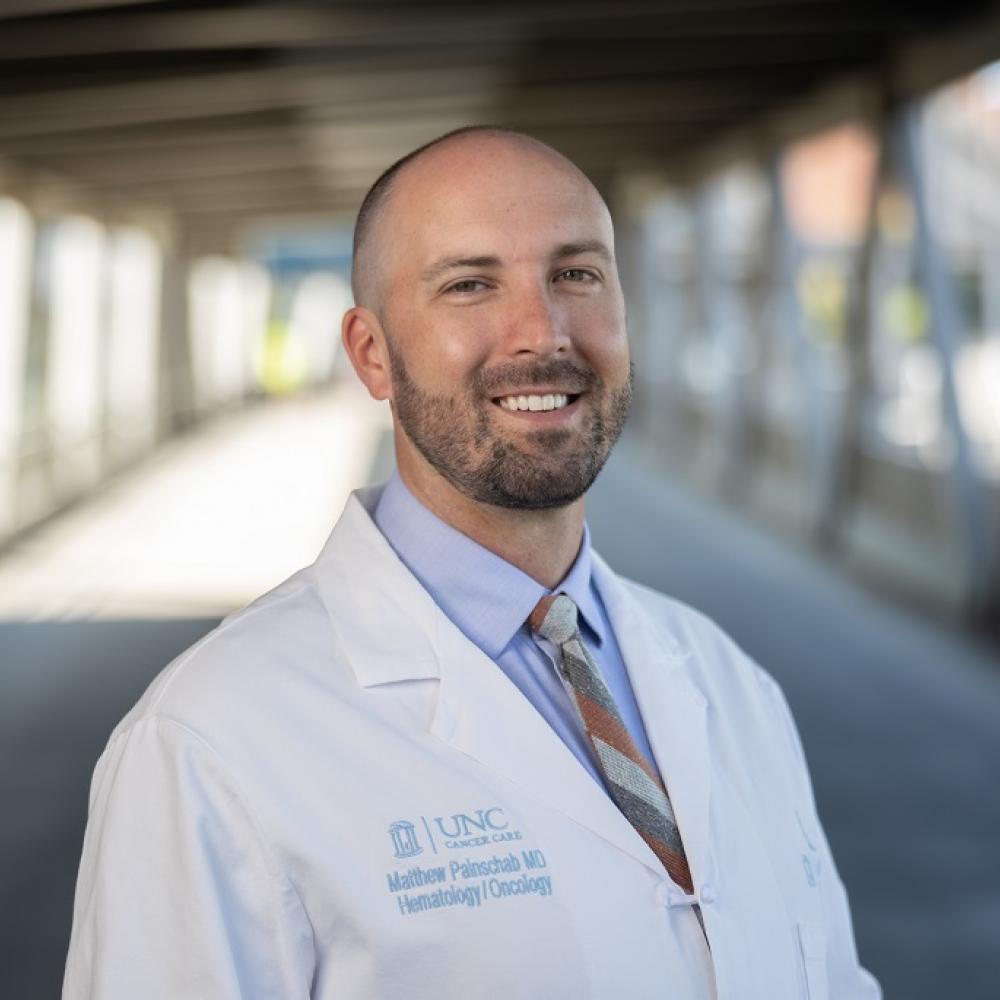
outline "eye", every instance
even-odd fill
[[[572,283],[585,284],[598,281],[598,276],[590,270],[582,268],[567,268],[557,273],[556,280],[565,281]]]
[[[483,279],[472,278],[467,278],[455,282],[445,288],[445,294],[455,293],[460,295],[467,294],[472,294],[486,289],[490,286]]]

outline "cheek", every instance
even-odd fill
[[[403,349],[408,371],[421,385],[436,387],[439,391],[465,381],[469,374],[488,359],[490,338],[484,325],[471,318],[459,322],[453,317],[437,316],[418,323],[409,323],[406,329]]]
[[[585,317],[579,317],[579,333],[578,346],[581,351],[608,381],[619,381],[627,375],[630,357],[624,317],[621,311],[610,305],[594,311]]]
[[[441,365],[457,375],[469,372],[488,360],[487,338],[477,336],[473,329],[462,335],[453,336],[444,341],[438,353]]]
[[[420,363],[429,377],[438,381],[465,381],[472,372],[488,364],[491,357],[491,346],[494,342],[489,320],[481,315],[473,315],[473,310],[467,310],[468,316],[446,318],[440,321],[428,334]]]

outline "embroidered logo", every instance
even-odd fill
[[[394,850],[394,856],[399,859],[405,859],[417,856],[422,853],[423,849],[418,842],[414,824],[404,820],[397,820],[391,824],[388,831],[391,838]]]

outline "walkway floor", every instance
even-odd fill
[[[825,566],[673,487],[637,449],[624,445],[592,494],[589,516],[596,543],[617,569],[694,604],[717,619],[782,683],[799,722],[828,835],[852,899],[860,951],[893,1000],[994,999],[1000,976],[1000,792],[1000,654],[877,599]],[[174,443],[161,456],[0,559],[0,697],[0,788],[5,806],[0,832],[0,995],[28,1000],[58,996],[91,768],[110,730],[160,668],[228,611],[314,558],[351,485],[383,476],[387,466],[385,413],[345,386],[325,395],[264,405]]]
[[[887,1000],[997,1000],[1000,977],[1000,664],[1000,652],[879,598],[803,551],[791,549],[722,511],[672,487],[640,451],[621,449],[593,495],[589,515],[595,541],[618,570],[697,607],[718,621],[782,685],[796,718],[810,764],[819,809],[851,902],[862,961],[880,978]]]

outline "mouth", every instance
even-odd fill
[[[550,392],[548,393],[516,394],[506,395],[494,398],[493,402],[501,408],[513,412],[549,412],[566,408],[579,399],[580,393],[568,393]]]

